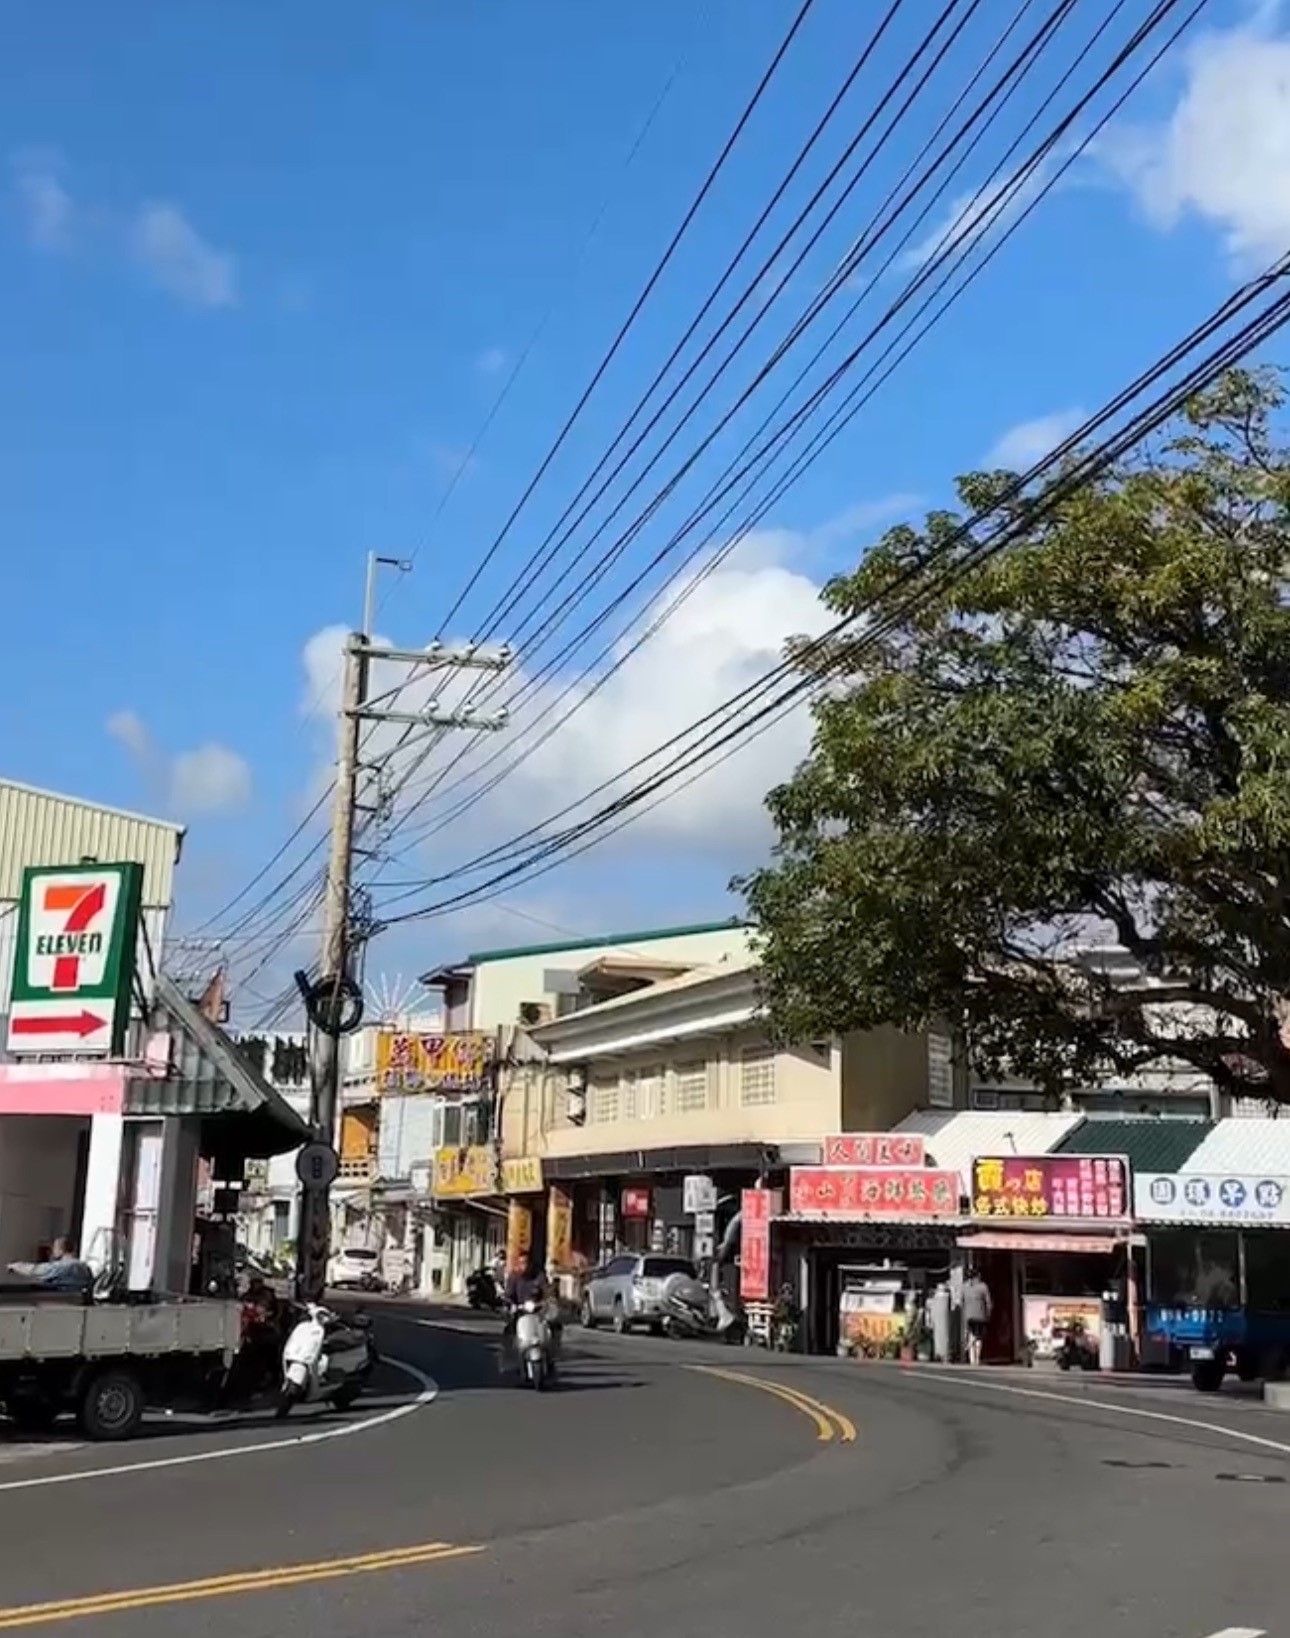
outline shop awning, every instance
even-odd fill
[[[1001,1232],[992,1230],[959,1235],[958,1245],[967,1249],[1043,1253],[1111,1253],[1127,1242],[1127,1237],[1107,1234]]]
[[[238,1049],[232,1040],[187,999],[170,978],[161,976],[156,995],[159,1026],[170,1036],[167,1074],[134,1077],[127,1083],[125,1114],[144,1118],[185,1117],[201,1119],[201,1151],[212,1158],[241,1161],[290,1152],[309,1138],[308,1125]]]
[[[1213,1123],[1207,1120],[1150,1116],[1137,1118],[1090,1118],[1060,1141],[1052,1152],[1059,1154],[1119,1155],[1127,1158],[1134,1173],[1171,1173],[1181,1170],[1213,1130]]]
[[[543,1155],[543,1172],[548,1180],[567,1181],[728,1170],[760,1171],[783,1162],[778,1146],[749,1143],[694,1145],[665,1148],[570,1155]]]

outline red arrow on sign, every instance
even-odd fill
[[[83,1009],[79,1014],[52,1016],[15,1017],[11,1019],[10,1030],[13,1035],[56,1035],[76,1034],[83,1037],[106,1027],[109,1021]]]

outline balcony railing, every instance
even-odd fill
[[[373,1180],[376,1173],[376,1157],[362,1157],[360,1158],[341,1158],[339,1167],[338,1178],[340,1182],[357,1183],[365,1183]]]

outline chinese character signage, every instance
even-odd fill
[[[925,1162],[925,1140],[921,1134],[876,1133],[845,1133],[826,1137],[823,1146],[824,1165],[831,1166],[891,1167],[922,1167]]]
[[[740,1296],[743,1301],[768,1301],[770,1296],[770,1226],[772,1217],[778,1215],[781,1202],[779,1192],[765,1189],[744,1189],[741,1194],[740,1245]]]
[[[891,1218],[904,1220],[934,1217],[958,1217],[960,1209],[960,1181],[957,1171],[908,1167],[819,1166],[790,1169],[790,1211],[795,1215],[840,1218]]]
[[[1141,1173],[1134,1178],[1135,1217],[1145,1221],[1283,1225],[1290,1226],[1290,1178],[1285,1175]]]
[[[1074,1155],[979,1157],[972,1162],[972,1216],[992,1219],[1073,1220],[1123,1220],[1129,1215],[1128,1166],[1122,1156]]]
[[[434,1034],[382,1029],[376,1037],[376,1083],[379,1090],[459,1092],[466,1093],[481,1090],[490,1080],[496,1043],[495,1036],[483,1031]]]
[[[502,1180],[504,1193],[514,1195],[542,1192],[543,1187],[542,1159],[538,1156],[523,1156],[502,1160]]]
[[[573,1204],[571,1196],[560,1187],[554,1185],[549,1192],[547,1212],[547,1254],[549,1263],[558,1270],[568,1269],[573,1263]]]
[[[498,1170],[494,1151],[485,1145],[465,1148],[445,1147],[435,1151],[432,1193],[437,1197],[463,1197],[497,1192]]]

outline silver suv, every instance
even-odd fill
[[[663,1292],[667,1279],[679,1273],[695,1278],[694,1264],[686,1258],[655,1254],[623,1254],[616,1256],[589,1276],[582,1298],[581,1319],[584,1326],[594,1328],[605,1321],[611,1323],[615,1332],[624,1333],[636,1326],[647,1326],[657,1334],[664,1330]]]

